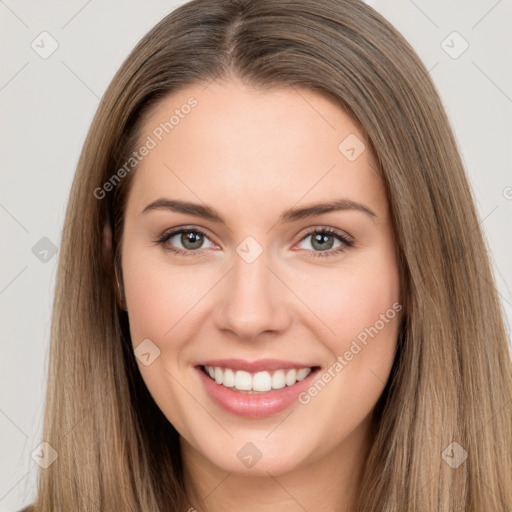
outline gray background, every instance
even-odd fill
[[[0,45],[3,63],[0,70],[1,166],[0,209],[2,264],[0,268],[1,347],[0,370],[0,511],[16,511],[33,499],[38,467],[30,456],[41,441],[42,406],[46,382],[51,307],[58,251],[65,207],[79,153],[100,97],[121,63],[140,38],[166,14],[182,2],[160,0],[111,2],[104,0],[40,1],[0,0]],[[447,1],[369,0],[371,4],[400,30],[420,55],[438,88],[451,121],[475,196],[479,215],[491,254],[498,288],[509,327],[512,316],[512,245],[510,233],[512,206],[511,142],[512,74],[510,63],[512,4],[510,0]],[[44,60],[39,53],[51,49],[51,39],[40,35],[45,30],[58,44],[57,50]]]

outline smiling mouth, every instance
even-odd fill
[[[270,371],[251,372],[216,366],[201,365],[200,368],[209,378],[218,384],[233,391],[248,394],[260,394],[293,386],[304,379],[313,372],[317,371],[320,367],[316,366],[297,369],[281,369]]]

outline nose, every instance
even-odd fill
[[[270,268],[265,250],[255,261],[249,263],[235,253],[233,266],[226,276],[219,292],[214,318],[217,328],[225,333],[229,332],[235,337],[241,340],[252,341],[264,335],[277,335],[285,331],[292,321],[292,309],[287,302],[292,294],[274,269]]]

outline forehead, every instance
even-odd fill
[[[131,195],[139,210],[148,202],[166,195],[218,204],[228,201],[231,206],[261,214],[261,207],[276,204],[283,206],[331,199],[347,195],[354,200],[377,203],[385,209],[385,196],[375,159],[365,136],[347,113],[332,100],[310,90],[295,88],[257,89],[235,81],[192,86],[169,95],[154,106],[142,122],[139,146],[147,143],[152,147],[137,165]]]

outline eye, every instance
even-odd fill
[[[343,252],[348,248],[353,247],[354,242],[345,235],[332,228],[322,227],[309,232],[301,239],[301,243],[311,237],[311,241],[309,244],[312,248],[312,253],[308,254],[308,256],[315,257],[324,257],[333,256]],[[339,244],[335,249],[333,246],[337,240]]]
[[[203,254],[203,244],[205,239],[211,242],[205,232],[198,228],[186,228],[179,228],[162,234],[155,242],[162,245],[164,249],[181,256],[194,256]],[[182,247],[176,247],[176,244],[181,244]]]
[[[195,227],[180,227],[164,233],[154,242],[163,246],[166,251],[169,251],[179,256],[192,257],[202,255],[205,248],[203,245],[205,240],[211,242],[209,248],[213,247],[214,245],[204,231]],[[308,232],[301,238],[300,244],[312,236],[310,244],[312,249],[306,248],[309,257],[322,257],[333,256],[338,254],[353,246],[354,242],[345,235],[332,228],[324,227],[320,227]],[[333,247],[337,240],[339,245],[333,249]],[[182,245],[177,247],[176,244]]]

